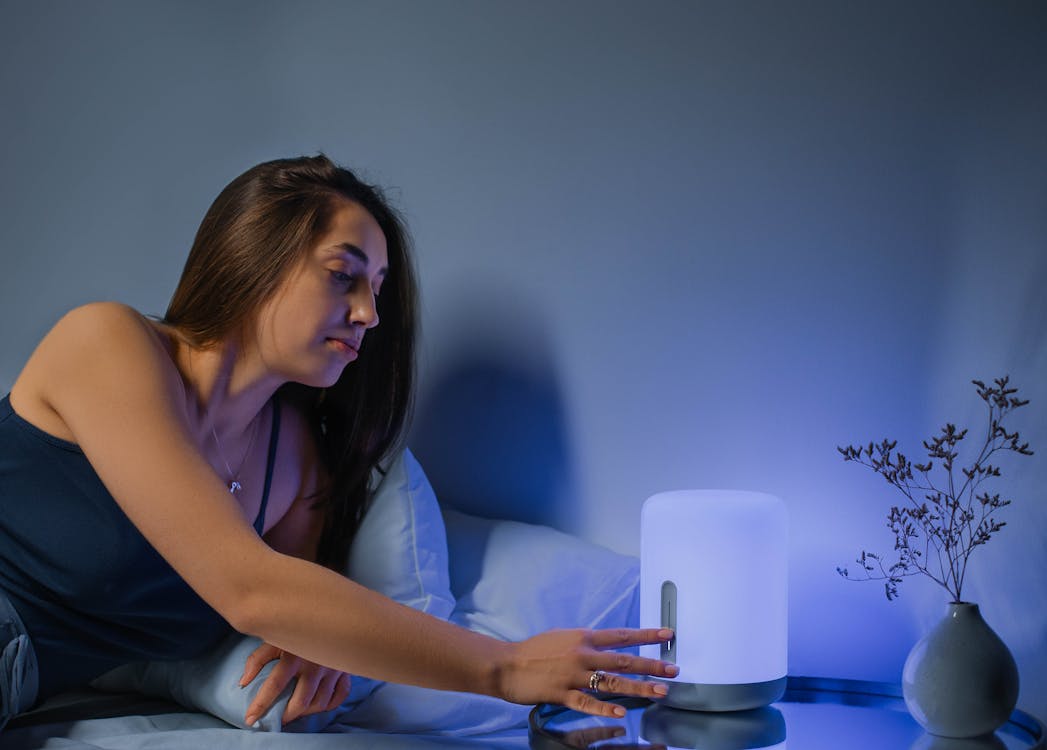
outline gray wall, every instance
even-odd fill
[[[922,581],[907,579],[899,602],[887,604],[878,585],[846,583],[833,572],[863,548],[891,550],[883,515],[902,498],[865,469],[842,463],[834,446],[891,436],[911,455],[945,420],[980,426],[981,411],[968,380],[1008,373],[1033,403],[1013,420],[1037,450],[1035,458],[1004,462],[1007,529],[975,556],[965,598],[977,602],[1018,658],[1023,681],[1020,705],[1047,719],[1047,462],[1047,252],[1047,14],[1044,3],[894,2],[510,3],[506,2],[264,3],[2,2],[0,6],[0,246],[6,269],[0,277],[0,386],[7,390],[38,337],[69,307],[92,299],[120,299],[151,313],[163,312],[199,219],[221,185],[258,160],[321,150],[389,188],[412,225],[424,290],[424,348],[414,446],[444,501],[480,513],[550,523],[622,551],[637,553],[639,506],[653,492],[689,486],[773,491],[787,501],[792,521],[790,672],[896,681],[909,646],[944,612],[945,593]]]

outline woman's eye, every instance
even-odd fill
[[[335,283],[346,288],[351,287],[355,280],[354,277],[346,273],[339,271],[331,271],[331,276]]]

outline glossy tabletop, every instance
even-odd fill
[[[750,748],[790,748],[796,750],[988,750],[1047,749],[1044,726],[1037,718],[1016,710],[1008,723],[989,736],[968,740],[953,740],[926,734],[907,711],[898,687],[891,684],[791,676],[783,699],[765,708],[742,712],[714,713],[684,711],[656,705],[641,699],[615,699],[629,710],[623,719],[591,717],[556,706],[539,705],[530,716],[530,744],[534,750],[590,749],[611,750],[646,747],[684,748],[702,750],[746,750]]]

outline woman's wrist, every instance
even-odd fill
[[[478,659],[479,674],[477,678],[480,688],[474,691],[509,701],[509,692],[508,688],[513,670],[512,666],[514,659],[514,648],[516,644],[490,638],[482,658]]]

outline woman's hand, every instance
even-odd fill
[[[557,630],[546,632],[514,645],[510,657],[499,673],[502,697],[513,702],[527,704],[546,702],[560,704],[583,713],[604,716],[624,716],[624,707],[598,700],[590,690],[594,687],[598,692],[654,698],[666,695],[666,687],[658,683],[629,678],[623,675],[647,675],[671,678],[679,673],[678,667],[664,662],[609,650],[644,644],[659,643],[673,638],[673,631],[666,629],[623,629],[604,630]],[[594,678],[597,671],[607,673]]]
[[[286,724],[300,717],[333,709],[345,701],[350,692],[351,678],[349,674],[315,664],[264,642],[248,657],[240,684],[242,688],[254,679],[265,665],[274,660],[280,659],[259,690],[245,714],[245,724],[251,726],[267,712],[291,680],[297,677],[297,682],[281,720],[281,724]]]

